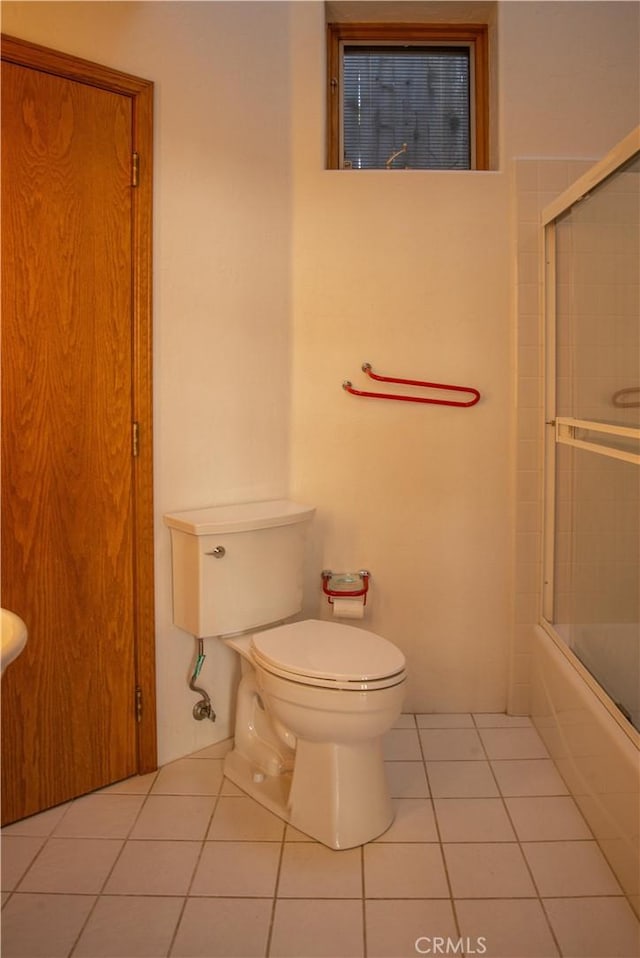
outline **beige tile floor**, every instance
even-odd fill
[[[384,743],[396,819],[387,833],[362,848],[334,852],[287,826],[223,778],[222,757],[229,743],[208,748],[146,776],[132,779],[5,828],[2,834],[2,957],[102,958],[285,958],[372,958],[454,954],[534,958],[640,956],[639,925],[616,880],[529,720],[501,715],[403,715]]]

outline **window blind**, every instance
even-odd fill
[[[468,48],[409,47],[405,48],[345,46],[343,53],[343,149],[344,165],[357,169],[384,169],[391,157],[406,145],[406,150],[392,162],[392,168],[443,169],[471,169],[470,100],[470,58]]]

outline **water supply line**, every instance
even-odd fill
[[[189,682],[189,688],[203,697],[193,706],[193,716],[196,720],[201,721],[207,718],[213,721],[216,721],[216,714],[213,708],[211,700],[207,692],[194,684],[198,678],[206,656],[204,652],[204,643],[202,638],[197,638],[197,656],[192,677]]]

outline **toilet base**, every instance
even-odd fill
[[[392,825],[394,816],[385,775],[380,739],[371,742],[349,745],[298,741],[293,772],[284,772],[278,775],[268,775],[234,749],[225,756],[224,774],[241,789],[270,811],[299,830],[333,849],[344,849],[362,845],[378,837]]]
[[[288,822],[287,808],[292,776],[290,772],[273,776],[264,774],[251,762],[234,749],[226,754],[224,761],[224,775],[244,792],[249,795],[270,811]]]

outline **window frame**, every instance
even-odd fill
[[[401,46],[406,45],[460,46],[469,48],[472,83],[471,118],[472,164],[469,171],[489,169],[489,95],[488,28],[486,24],[359,23],[335,22],[327,24],[327,168],[331,170],[345,169],[341,155],[342,133],[342,48],[344,44]]]

